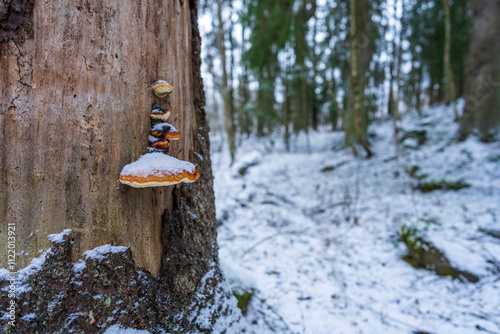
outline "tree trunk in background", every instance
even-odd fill
[[[340,106],[337,100],[336,88],[336,84],[331,84],[330,82],[329,87],[331,94],[336,110],[337,109],[339,117],[341,121],[343,130],[344,130],[346,142],[351,148],[354,156],[357,156],[358,154],[355,144],[353,140],[347,124],[344,110]]]
[[[357,17],[360,12],[357,8],[356,1],[358,0],[351,0],[350,4],[351,24],[351,30],[350,34],[351,40],[351,59],[350,63],[351,67],[351,78],[350,83],[351,93],[353,97],[353,112],[355,129],[359,141],[365,150],[368,158],[372,156],[372,153],[370,149],[363,130],[362,121],[362,94],[360,85],[360,81],[358,70],[359,63],[358,62],[358,42],[359,36],[357,26]]]
[[[87,333],[98,332],[88,322],[89,309],[104,323],[115,306],[121,310],[114,319],[132,323],[138,328],[161,326],[167,329],[178,320],[184,327],[190,320],[181,317],[166,324],[165,320],[192,304],[207,272],[212,272],[211,286],[220,280],[217,263],[216,227],[208,135],[200,70],[200,40],[197,25],[197,1],[144,1],[140,2],[100,1],[57,1],[22,2],[0,19],[0,229],[0,244],[7,245],[7,222],[16,225],[16,251],[24,255],[17,258],[17,269],[24,267],[42,250],[51,247],[46,235],[72,229],[69,239],[55,248],[32,284],[33,290],[17,296],[23,311],[18,316],[32,312],[41,318],[18,323],[18,333],[53,332],[60,329],[71,310],[79,314],[68,328]],[[173,112],[170,121],[181,133],[181,139],[172,143],[170,155],[197,163],[201,176],[195,183],[168,187],[136,189],[118,183],[121,168],[144,153],[148,143],[151,105],[156,100],[149,86],[158,79],[166,79],[175,86],[175,91],[160,103]],[[129,261],[123,260],[126,272],[120,271],[88,260],[81,286],[72,285],[72,265],[85,251],[104,244],[130,246]],[[101,308],[92,296],[95,290],[96,294],[106,291],[111,307]],[[7,254],[4,250],[0,254],[2,268],[7,266]],[[74,295],[86,287],[86,295]],[[133,281],[120,281],[128,275]],[[65,249],[58,258],[56,250]],[[115,304],[116,298],[126,301]],[[55,284],[49,288],[42,283]]]
[[[415,107],[417,111],[420,116],[422,115],[422,103],[421,99],[422,91],[422,67],[420,66],[417,73],[417,81],[415,93],[416,96]]]
[[[292,121],[292,109],[291,105],[292,101],[290,90],[291,91],[289,76],[291,70],[289,64],[289,60],[287,57],[285,64],[285,69],[283,82],[284,90],[284,102],[283,107],[284,111],[283,124],[285,129],[284,134],[284,140],[287,153],[290,152],[290,124]]]
[[[399,33],[399,38],[397,50],[397,57],[396,78],[395,76],[397,90],[395,102],[395,107],[394,105],[395,110],[394,115],[396,120],[399,120],[400,118],[399,102],[401,98],[402,87],[401,84],[401,75],[403,60],[402,62],[403,54],[403,41],[406,28],[406,18],[405,16],[406,12],[405,1],[401,0],[402,12],[400,20],[401,25]]]
[[[483,140],[489,140],[500,124],[500,40],[497,36],[500,36],[500,2],[496,0],[478,0],[473,2],[473,13],[470,49],[466,77],[466,99],[459,136],[462,141],[476,128],[480,131]]]
[[[392,117],[394,117],[395,112],[394,107],[395,109],[394,88],[394,70],[396,59],[396,47],[395,36],[392,42],[392,59],[390,60],[389,69],[389,91],[388,106],[387,111],[388,109],[388,114]]]
[[[245,109],[249,99],[248,88],[248,79],[246,66],[243,62],[241,65],[242,69],[242,73],[239,78],[238,95],[239,99],[237,109],[238,119],[239,145],[241,145],[243,137],[243,134],[249,134],[249,126]],[[241,32],[241,54],[243,55],[245,51],[245,44],[246,46],[245,37],[245,27],[242,27]],[[245,1],[243,1],[243,6],[246,6]]]
[[[445,21],[445,34],[444,59],[444,76],[446,83],[446,90],[445,99],[447,103],[453,102],[453,107],[455,120],[458,120],[458,115],[455,98],[456,99],[454,76],[451,66],[450,56],[451,52],[451,22],[450,13],[449,0],[443,0]]]
[[[219,53],[219,57],[221,61],[222,75],[221,87],[224,107],[224,121],[226,133],[228,141],[231,159],[232,164],[234,161],[236,148],[235,141],[235,135],[234,116],[232,96],[232,90],[228,81],[228,75],[226,63],[226,57],[225,36],[222,15],[222,0],[217,0],[217,7],[218,28],[217,39],[217,46]]]

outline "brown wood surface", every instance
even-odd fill
[[[17,227],[17,252],[25,252],[17,258],[19,267],[24,266],[43,249],[50,247],[47,235],[71,228],[73,232],[75,259],[84,251],[103,244],[130,246],[137,265],[158,274],[162,257],[161,220],[164,212],[172,207],[172,187],[136,189],[121,185],[118,180],[121,169],[144,153],[148,144],[151,104],[156,101],[173,112],[169,120],[183,135],[171,145],[170,155],[189,161],[193,156],[193,143],[197,129],[193,91],[192,35],[189,3],[183,0],[115,1],[56,0],[52,1],[35,1],[33,9],[33,36],[25,36],[24,43],[15,38],[0,43],[0,244],[5,245],[7,238],[6,223],[15,223]],[[158,79],[168,80],[176,89],[166,99],[158,100],[148,87]],[[6,252],[2,250],[0,267],[6,267]]]

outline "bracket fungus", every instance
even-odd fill
[[[162,138],[172,140],[177,140],[180,138],[180,134],[177,129],[170,124],[165,122],[163,123],[159,123],[155,125],[151,128],[151,135],[158,138]]]
[[[190,183],[196,181],[199,176],[199,172],[192,163],[185,161],[179,160],[163,153],[146,153],[133,163],[126,165],[123,169],[120,176],[120,182],[127,185],[138,188],[164,186],[172,185],[183,182]]]
[[[153,84],[152,88],[154,93],[157,97],[162,98],[173,91],[174,87],[171,85],[166,81],[162,80],[159,80]]]
[[[160,121],[164,122],[168,119],[170,115],[170,111],[168,111],[160,105],[159,104],[155,102],[152,107],[152,110],[150,115],[151,119]]]
[[[199,171],[192,163],[174,158],[169,155],[170,140],[176,140],[180,138],[180,134],[175,127],[165,121],[170,116],[170,112],[163,108],[158,103],[154,103],[150,114],[151,124],[150,134],[148,138],[150,145],[147,149],[147,153],[134,162],[124,166],[120,174],[119,181],[124,184],[137,188],[153,187],[174,185],[180,183],[190,183],[196,181],[199,176]],[[158,95],[153,87],[154,94]],[[171,87],[170,92],[174,88],[169,85]]]

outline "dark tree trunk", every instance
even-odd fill
[[[200,72],[200,40],[197,24],[197,2],[180,0],[131,2],[86,0],[56,1],[16,1],[22,4],[0,13],[0,230],[0,243],[7,244],[7,224],[16,225],[16,251],[25,253],[16,259],[18,269],[24,267],[44,249],[53,248],[39,274],[23,278],[33,291],[18,294],[18,333],[50,333],[63,329],[84,333],[102,332],[113,310],[120,311],[114,319],[132,327],[186,331],[189,327],[209,333],[209,328],[195,327],[193,318],[175,316],[196,307],[196,293],[207,293],[206,304],[213,302],[213,289],[221,279],[217,263],[216,229],[208,134],[204,108],[205,101]],[[145,152],[150,124],[149,114],[153,101],[158,101],[173,113],[169,120],[181,133],[181,139],[172,143],[170,155],[196,163],[202,176],[194,184],[140,189],[118,184],[118,176],[123,166],[135,160]],[[81,259],[83,252],[104,244],[130,247],[127,252],[108,256],[104,264],[85,257],[86,267],[77,286],[71,263]],[[165,100],[155,98],[149,86],[158,79],[166,79],[174,85],[175,91]],[[51,245],[46,235],[72,229],[63,242]],[[101,330],[89,325],[89,311],[100,320]],[[108,296],[105,307],[95,301],[94,295]],[[20,317],[28,313],[37,313],[37,318],[21,322]],[[0,252],[1,267],[7,267],[7,252]],[[71,314],[78,314],[73,322],[66,321]],[[202,282],[209,271],[211,278]]]
[[[500,22],[498,18],[500,14],[500,0],[478,0],[473,2],[473,14],[470,49],[466,77],[466,101],[462,118],[459,138],[463,140],[476,128],[480,131],[483,140],[489,140],[497,129],[500,123]]]

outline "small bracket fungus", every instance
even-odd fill
[[[163,80],[158,80],[152,87],[154,93],[157,97],[162,98],[173,91],[174,87],[167,82]]]
[[[159,105],[159,104],[155,102],[152,107],[152,110],[150,115],[151,119],[160,121],[164,122],[168,119],[170,115],[170,111],[168,111],[164,108]]]
[[[170,141],[167,139],[160,139],[152,143],[151,144],[151,145],[153,148],[164,149],[168,148],[170,145]]]
[[[180,138],[180,134],[177,129],[170,124],[165,122],[163,123],[159,123],[155,125],[151,128],[151,135],[155,137],[173,140],[177,140]]]
[[[180,138],[180,134],[174,126],[165,122],[170,115],[170,111],[166,110],[157,103],[153,103],[150,115],[151,121],[151,127],[150,134],[148,138],[150,145],[147,149],[147,153],[143,155],[136,161],[125,166],[120,174],[119,181],[123,184],[138,188],[164,186],[172,185],[183,182],[188,184],[195,181],[199,178],[199,173],[195,166],[190,162],[179,160],[169,155],[170,140],[176,140]],[[159,80],[153,87],[154,93],[159,96],[155,87],[159,84],[165,84],[169,86],[169,91],[164,88],[165,95],[173,90],[173,87],[164,81]]]

